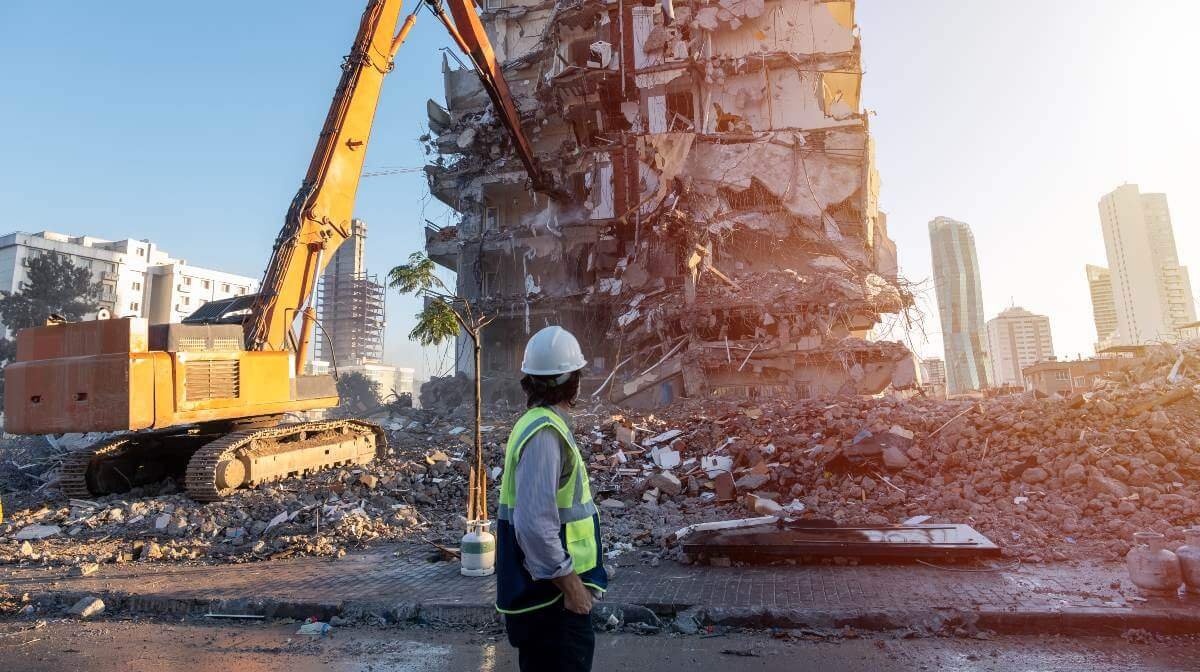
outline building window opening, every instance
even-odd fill
[[[666,98],[667,125],[669,131],[695,129],[695,112],[693,96],[691,90],[674,93],[667,93]]]

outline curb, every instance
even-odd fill
[[[697,624],[754,629],[790,629],[837,630],[849,627],[862,632],[921,631],[932,633],[973,633],[985,631],[1008,635],[1048,634],[1057,635],[1101,634],[1119,635],[1133,628],[1164,635],[1200,635],[1200,610],[1101,608],[1081,608],[1052,611],[1017,610],[1013,611],[984,610],[976,611],[937,607],[907,610],[827,610],[744,607],[708,607],[679,604],[601,602],[593,613],[593,622],[601,626],[615,617],[620,623],[641,625],[644,629],[671,631],[671,620],[682,611],[691,611]],[[31,594],[32,601],[47,609],[65,609],[84,597],[96,595],[106,602],[106,612],[126,611],[153,616],[202,616],[208,613],[301,619],[315,617],[325,621],[335,616],[387,625],[412,624],[477,628],[500,625],[501,620],[491,604],[452,602],[353,602],[331,603],[260,598],[210,599],[164,595],[138,595],[119,592],[43,591]]]

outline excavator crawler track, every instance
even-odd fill
[[[169,476],[181,474],[187,459],[195,447],[213,438],[190,429],[171,428],[166,430],[130,433],[114,436],[68,454],[60,468],[59,485],[64,495],[75,498],[86,498],[126,492],[137,487],[160,481]]]
[[[204,502],[218,501],[245,485],[255,485],[350,463],[364,464],[387,451],[386,435],[380,426],[358,420],[333,420],[290,424],[270,428],[250,429],[229,433],[199,448],[188,462],[185,478],[185,491],[194,500]]]
[[[66,497],[84,499],[104,493],[93,493],[88,484],[88,470],[96,461],[117,457],[128,449],[133,435],[121,435],[107,439],[67,454],[60,469],[59,482],[61,491]]]

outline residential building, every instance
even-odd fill
[[[1117,322],[1112,344],[1132,345],[1175,340],[1179,326],[1196,320],[1195,304],[1187,268],[1180,265],[1165,194],[1142,194],[1136,184],[1125,184],[1101,198],[1098,206],[1111,277],[1111,293]]]
[[[1089,264],[1085,267],[1090,290],[1094,321],[1097,337],[1095,348],[1097,352],[1113,344],[1118,326],[1110,271],[1104,267]]]
[[[459,213],[454,222],[426,230],[426,250],[435,262],[457,272],[457,291],[497,318],[483,333],[484,394],[490,398],[506,397],[519,378],[520,353],[529,335],[546,324],[559,324],[578,334],[591,362],[584,375],[614,403],[659,405],[681,396],[804,397],[844,392],[872,394],[916,380],[917,363],[903,344],[867,338],[882,315],[909,307],[913,299],[896,279],[896,255],[879,202],[879,181],[866,111],[860,106],[861,46],[852,2],[774,0],[719,5],[644,4],[606,0],[549,3],[538,0],[486,4],[481,16],[506,75],[541,170],[566,196],[555,200],[534,192],[472,69],[444,68],[446,106],[428,106],[437,162],[426,167],[432,194]],[[459,348],[458,371],[471,373],[471,350]]]
[[[968,224],[945,217],[937,217],[929,223],[933,273],[944,346],[948,393],[954,395],[985,389],[991,385],[980,275],[974,237]]]
[[[257,279],[187,264],[185,260],[173,258],[151,241],[129,239],[113,241],[87,236],[75,236],[47,231],[35,233],[14,232],[0,238],[0,291],[17,292],[27,280],[27,260],[38,255],[53,254],[65,257],[78,267],[90,269],[93,280],[102,287],[99,304],[115,317],[143,317],[154,323],[177,322],[208,301],[254,292],[258,286]]]
[[[1040,361],[1050,360],[1055,358],[1051,334],[1050,321],[1047,316],[1035,314],[1023,308],[1014,306],[1003,311],[996,317],[987,322],[987,339],[992,385],[1000,386],[1024,387],[1023,369]]]
[[[1129,366],[1133,359],[1126,357],[1105,357],[1082,360],[1070,361],[1047,360],[1025,367],[1022,371],[1025,389],[1049,396],[1055,394],[1062,396],[1069,396],[1076,393],[1090,391],[1093,387],[1095,380],[1109,373]]]
[[[928,396],[941,399],[947,396],[947,380],[944,359],[931,357],[923,359],[921,363],[923,387]]]
[[[259,282],[243,276],[197,267],[180,260],[168,260],[150,269],[151,287],[148,318],[152,324],[178,322],[208,302],[255,292]]]

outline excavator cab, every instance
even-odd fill
[[[205,304],[189,315],[181,320],[181,324],[194,325],[243,325],[251,318],[254,305],[258,299],[258,294],[249,294],[213,301]]]

